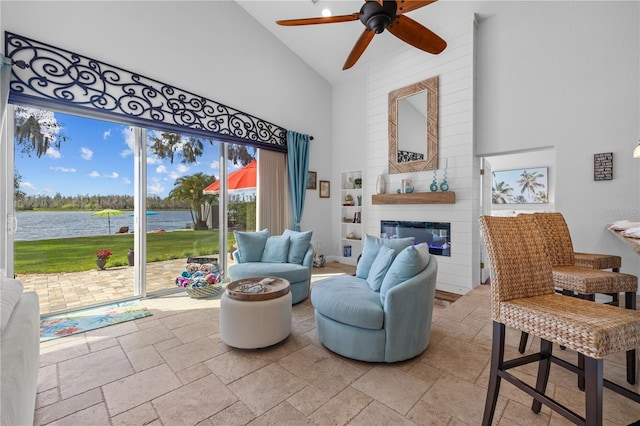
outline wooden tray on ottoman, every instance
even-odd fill
[[[290,282],[284,279],[276,277],[250,277],[233,281],[227,285],[226,292],[227,296],[235,300],[248,301],[258,301],[275,299],[283,296],[290,292]],[[243,291],[243,288],[251,287],[255,288],[257,286],[263,286],[259,291]]]

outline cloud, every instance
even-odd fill
[[[74,168],[67,168],[58,166],[56,167],[51,167],[49,168],[53,171],[61,172],[66,173],[64,172],[75,173],[77,170]]]
[[[158,166],[155,171],[157,172],[155,173],[167,173],[168,171],[166,167],[167,166],[161,165]]]
[[[215,170],[219,170],[219,161],[212,161],[209,166],[211,170],[212,169]]]
[[[89,160],[91,159],[93,155],[93,151],[90,149],[85,147],[81,147],[80,149],[81,153],[81,157],[85,160]]]
[[[164,193],[165,189],[164,185],[162,185],[159,181],[155,180],[154,181],[154,182],[147,187],[148,193],[153,194],[160,195]]]
[[[55,192],[57,192],[50,188],[45,188],[44,187],[43,192],[51,194]]]
[[[162,160],[159,158],[155,156],[148,156],[147,159],[147,165],[151,165],[160,164]]]
[[[111,174],[107,175],[104,176],[107,178],[117,179],[119,176],[120,175],[116,172],[112,172]]]
[[[131,184],[131,180],[125,177],[125,178],[122,179],[122,181],[125,185],[129,185]]]
[[[46,152],[46,155],[52,158],[57,159],[61,158],[61,153],[53,148],[49,147]]]
[[[27,189],[29,190],[36,191],[36,187],[31,183],[29,182],[21,182],[19,186],[23,189]]]
[[[100,175],[97,171],[93,171],[88,174],[89,177],[96,178],[100,176]]]
[[[175,180],[181,177],[182,175],[174,171],[172,172],[171,172],[169,176],[171,177],[171,179]]]
[[[103,133],[103,139],[106,140],[111,134],[111,129],[108,130]]]
[[[189,167],[183,164],[181,164],[177,166],[177,168],[178,172],[183,173],[187,172],[189,169]]]
[[[121,151],[120,155],[123,159],[133,154],[133,150],[135,142],[134,127],[130,126],[122,129],[122,136],[124,137],[125,143],[128,148]]]

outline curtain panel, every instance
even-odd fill
[[[281,235],[290,223],[291,211],[289,200],[289,187],[287,177],[287,157],[282,153],[264,150],[258,150],[258,182],[257,213],[256,230],[269,229],[271,235]]]
[[[287,131],[288,159],[288,171],[290,191],[295,231],[300,231],[300,223],[303,212],[306,190],[308,173],[309,153],[309,135],[302,134],[292,131]]]

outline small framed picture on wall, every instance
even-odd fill
[[[314,171],[308,171],[308,174],[306,190],[307,189],[317,190],[317,173]]]
[[[322,198],[330,198],[330,181],[328,181],[320,180],[320,190],[319,197]]]

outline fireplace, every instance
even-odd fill
[[[451,243],[450,238],[450,223],[446,222],[432,222],[381,220],[381,238],[396,238],[415,237],[414,244],[427,243],[431,254],[445,256],[450,256],[450,247]]]

